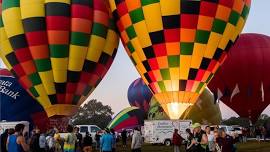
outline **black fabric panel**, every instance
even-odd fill
[[[27,44],[26,38],[24,34],[19,34],[21,35],[12,36],[14,37],[9,38],[9,40],[13,49],[16,51],[18,49],[24,48],[28,47],[28,42]]]
[[[91,61],[87,60],[85,60],[83,67],[83,71],[88,72],[93,72],[96,68],[96,62]]]
[[[162,16],[163,25],[164,29],[179,29],[180,25],[180,15],[172,15],[170,16]]]
[[[50,3],[46,3],[45,6],[46,12],[46,16],[64,16],[69,17],[70,15],[70,5],[68,4],[56,2],[48,2]]]
[[[59,93],[62,94],[66,93],[66,83],[55,83],[56,92],[59,94]]]
[[[43,17],[35,17],[31,18],[23,19],[22,21],[24,28],[25,32],[41,31],[45,31],[46,29],[46,25],[45,18]]]
[[[79,82],[80,78],[80,72],[74,71],[69,71],[68,69],[67,76],[67,81],[69,82],[73,82],[74,83]]]
[[[181,13],[188,14],[199,14],[200,10],[200,1],[196,1],[192,0],[193,1],[189,0],[181,0]]]

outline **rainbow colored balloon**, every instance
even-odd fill
[[[85,100],[100,82],[110,67],[116,54],[119,39],[115,30],[116,28],[110,12],[108,0],[11,0],[0,0],[1,13],[0,26],[0,31],[1,37],[0,42],[0,55],[5,64],[18,79],[20,83],[46,110],[48,116],[61,115],[71,115],[75,113],[79,105],[85,101]]]
[[[249,12],[251,0],[217,0],[213,1],[205,0],[109,0],[113,15],[115,19],[123,43],[127,52],[142,78],[152,91],[154,95],[171,119],[178,119],[187,107],[195,103],[197,99],[223,62],[225,61],[229,49],[235,41],[243,28]]]

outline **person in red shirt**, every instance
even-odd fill
[[[172,143],[173,143],[174,151],[175,152],[180,152],[180,147],[182,143],[183,139],[179,133],[178,134],[178,129],[175,129],[174,131]]]

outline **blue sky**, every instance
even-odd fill
[[[119,111],[128,106],[129,106],[127,96],[127,91],[129,86],[133,81],[139,77],[139,75],[135,68],[132,64],[122,45],[120,44],[115,60],[111,68],[105,77],[89,98],[90,99],[97,99],[105,104],[110,105],[115,113],[119,112]],[[270,0],[253,0],[249,17],[243,32],[246,33],[259,33],[264,34],[270,36],[270,10],[269,8],[270,4]],[[231,116],[235,116],[236,114],[223,104],[220,104],[221,110],[222,108],[223,118],[228,118]],[[270,106],[263,112],[270,114]],[[3,63],[0,62],[0,66],[3,67]]]

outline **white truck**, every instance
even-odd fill
[[[1,121],[0,124],[0,134],[1,134],[7,129],[13,128],[14,129],[17,124],[24,124],[25,126],[23,133],[28,133],[29,136],[29,124],[31,124],[27,121],[15,121],[11,122],[5,121]]]
[[[144,123],[144,142],[154,144],[164,144],[167,146],[171,145],[172,141],[173,133],[174,133],[174,129],[178,129],[178,133],[184,138],[186,139],[187,137],[186,129],[191,127],[192,123],[192,120],[147,120]]]

